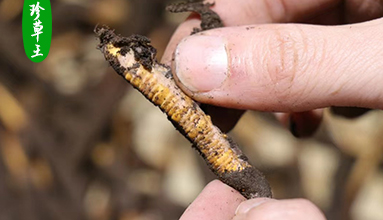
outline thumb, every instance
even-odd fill
[[[234,108],[274,111],[301,111],[330,106],[354,106],[374,108],[383,108],[383,45],[380,40],[383,33],[383,19],[363,23],[341,26],[320,26],[297,24],[274,24],[232,27],[211,30],[187,37],[181,41],[176,50],[173,65],[176,80],[182,89],[198,101],[211,104]]]
[[[263,198],[258,198],[245,201],[240,204],[237,209],[236,214],[233,220],[251,220],[255,219],[260,220],[304,220],[308,219],[315,220],[325,220],[325,216],[323,214],[314,204],[307,200],[303,199],[278,200]]]

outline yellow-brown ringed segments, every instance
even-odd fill
[[[236,189],[240,192],[247,198],[264,197],[272,197],[270,186],[261,172],[249,164],[246,158],[236,144],[225,134],[221,132],[219,128],[213,125],[210,116],[206,115],[195,102],[178,87],[173,79],[171,72],[170,67],[159,63],[155,60],[156,50],[150,44],[150,40],[144,36],[134,35],[127,37],[122,37],[117,35],[111,30],[106,27],[100,27],[95,30],[100,40],[99,48],[107,60],[119,75],[121,75],[150,101],[161,109],[168,117],[173,124],[193,145],[202,156],[213,172],[217,175],[220,180]]]

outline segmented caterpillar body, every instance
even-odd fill
[[[237,146],[227,135],[222,133],[218,127],[214,126],[209,116],[204,113],[197,104],[178,87],[172,77],[171,71],[169,67],[159,63],[155,59],[155,49],[150,45],[150,41],[144,37],[136,35],[126,38],[115,35],[111,30],[105,28],[101,28],[96,31],[100,38],[101,42],[99,46],[105,57],[111,64],[113,68],[149,100],[164,112],[175,126],[193,145],[201,154],[211,169],[220,179],[240,192],[247,198],[262,197],[271,197],[271,190],[264,176],[256,169],[249,164],[246,158]]]

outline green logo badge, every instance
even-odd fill
[[[52,18],[50,2],[49,0],[25,0],[23,8],[22,26],[23,36],[23,40],[25,52],[27,56],[31,61],[36,62],[40,62],[44,60],[47,56],[49,52],[51,42],[52,32]]]

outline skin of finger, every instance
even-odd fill
[[[307,19],[328,9],[333,8],[340,4],[341,0],[319,0],[315,1],[309,0],[285,0],[275,1],[263,0],[259,1],[243,0],[231,1],[233,0],[210,0],[206,2],[216,3],[212,9],[220,15],[226,26],[246,25],[258,23],[270,23],[293,22]]]
[[[263,203],[256,207],[249,210],[246,214],[240,215],[236,215],[233,220],[281,220],[308,220],[306,219],[315,220],[326,220],[326,219],[322,212],[313,204],[307,200],[303,199],[292,199],[290,200],[269,200]],[[245,203],[253,202],[250,200]]]
[[[333,25],[347,23],[361,22],[370,20],[378,18],[383,16],[383,1],[377,0],[348,0],[343,4],[339,4],[339,6],[326,13],[320,15],[312,19],[308,23],[314,24]],[[312,125],[311,127],[318,126],[320,125],[319,121],[322,121],[323,115],[323,109],[317,109],[310,113],[314,116],[314,119],[306,122]],[[288,127],[288,121],[290,113],[276,113],[276,118],[286,127]],[[342,116],[349,117],[347,114],[340,113]],[[361,112],[358,116],[363,114],[365,112]],[[346,107],[341,107],[339,108],[343,109]],[[348,111],[352,111],[352,109]],[[342,14],[345,13],[345,15]]]
[[[325,9],[333,8],[340,2],[336,0],[329,0],[313,1],[309,0],[303,1],[300,0],[288,1],[254,1],[242,0],[238,1],[224,0],[216,0],[213,8],[220,16],[226,26],[233,26],[257,23],[280,22],[287,22],[302,19],[304,17],[311,17]],[[183,38],[189,35],[193,27],[198,27],[200,22],[198,18],[193,15],[179,27],[168,45],[162,58],[162,62],[168,65],[171,65],[172,56],[176,46]],[[223,125],[224,130],[230,130],[235,125],[237,120],[240,117],[236,117],[231,121],[235,122],[228,125]],[[212,119],[216,118],[213,112]],[[296,5],[296,1],[300,2]],[[237,11],[233,11],[234,8]],[[229,116],[224,118],[229,118]]]
[[[240,203],[246,200],[242,195],[232,188],[218,180],[214,180],[205,187],[201,193],[186,210],[181,217],[180,220],[231,220],[234,216],[235,211]]]
[[[316,24],[344,24],[343,18],[339,15],[344,13],[348,23],[365,21],[383,16],[383,2],[379,0],[347,0],[343,5],[340,0],[319,0],[315,1],[309,0],[290,0],[272,1],[266,0],[260,1],[238,0],[240,1],[224,0],[216,0],[212,9],[218,13],[226,26],[235,26],[252,24],[271,23],[280,22],[278,23],[297,22],[310,21]],[[190,34],[193,28],[199,26],[199,20],[196,16],[192,16],[179,26],[169,43],[162,58],[163,63],[170,65],[173,53],[177,45],[182,39]]]
[[[240,0],[236,1],[228,0],[206,1],[216,3],[212,8],[215,12],[219,14],[225,26],[234,26],[254,24],[281,22],[295,22],[311,18],[316,16],[331,8],[335,7],[339,4],[340,0],[319,0],[315,1],[309,0],[290,0],[272,1],[266,0],[258,1]],[[170,41],[163,55],[161,62],[170,65],[174,51],[177,45],[184,37],[189,36],[194,27],[199,27],[200,20],[193,15],[178,27]]]
[[[196,93],[184,90],[195,99],[200,102],[232,108],[261,110],[266,111],[297,112],[330,106],[354,106],[370,108],[383,108],[381,100],[383,91],[380,85],[383,80],[380,71],[383,67],[383,57],[381,45],[378,33],[383,30],[383,18],[368,22],[345,26],[323,26],[292,24],[272,24],[247,27],[234,27],[211,30],[203,33],[204,36],[213,36],[222,38],[226,43],[225,47],[229,54],[228,78],[223,82],[221,87],[208,92]],[[204,80],[204,76],[195,72],[194,81]],[[188,66],[197,66],[200,64],[192,63]],[[348,40],[344,40],[346,35]]]
[[[226,26],[252,23],[283,22],[304,20],[312,17],[316,17],[308,23],[314,22],[320,24],[338,24],[345,22],[343,17],[340,12],[344,12],[347,22],[364,21],[382,16],[383,10],[383,2],[378,0],[348,0],[343,4],[339,4],[340,1],[300,1],[298,5],[293,1],[233,1],[217,0],[213,10],[220,14]],[[179,27],[168,46],[163,57],[162,61],[170,66],[173,51],[180,40],[189,35],[193,27],[198,27],[200,20],[193,16]],[[240,13],[236,13],[231,9],[238,9]],[[239,14],[242,16],[233,16],[233,14]],[[329,13],[323,13],[326,9]],[[316,16],[319,12],[320,16]],[[214,119],[214,112],[212,116]],[[313,120],[316,122],[319,120]],[[231,127],[226,130],[231,129]]]

